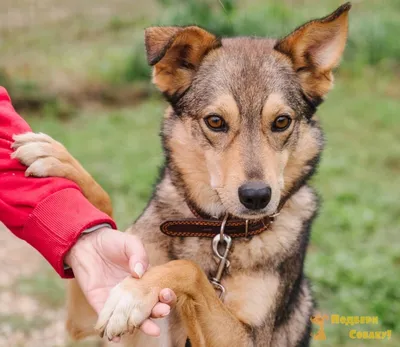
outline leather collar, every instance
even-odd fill
[[[196,218],[189,218],[165,221],[160,226],[160,230],[165,234],[169,236],[186,237],[201,237],[212,238],[220,233],[221,227],[223,221],[212,217],[206,216],[189,205],[188,206]],[[277,213],[273,216],[267,216],[259,220],[228,219],[223,232],[233,238],[246,237],[250,237],[258,235],[268,229],[273,222]]]

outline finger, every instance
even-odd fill
[[[174,306],[176,303],[177,298],[175,293],[170,289],[169,288],[165,288],[161,290],[159,296],[159,301],[163,303],[167,304],[170,306]]]
[[[125,250],[126,254],[129,259],[129,267],[133,277],[141,278],[148,267],[148,259],[143,245],[141,241],[136,236],[132,235],[126,235],[125,246]]]
[[[151,313],[151,317],[154,318],[161,318],[167,316],[170,312],[171,309],[169,305],[164,303],[157,303],[153,308]]]
[[[160,329],[157,324],[156,324],[152,321],[149,319],[148,319],[143,322],[143,323],[140,327],[140,328],[142,331],[144,333],[150,336],[158,337],[160,334]]]

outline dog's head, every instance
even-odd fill
[[[345,4],[326,17],[308,22],[281,40],[239,37],[221,40],[198,26],[178,27],[151,27],[146,30],[145,39],[148,61],[153,67],[153,81],[166,97],[172,106],[166,115],[163,130],[163,137],[169,168],[175,183],[184,189],[187,198],[203,210],[213,215],[220,215],[226,212],[241,218],[258,218],[275,213],[281,202],[297,189],[311,175],[322,147],[322,137],[321,132],[313,114],[333,84],[332,70],[337,66],[344,50],[347,37],[349,4]]]

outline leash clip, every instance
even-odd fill
[[[224,270],[230,266],[230,262],[227,258],[229,252],[232,244],[232,238],[224,233],[226,222],[228,218],[228,214],[227,213],[221,225],[220,233],[216,235],[213,239],[212,244],[212,248],[215,255],[219,258],[219,262],[218,267],[216,274],[210,281],[216,290],[221,291],[219,296],[222,301],[226,293],[225,287],[221,284],[221,280]],[[218,247],[220,243],[225,243],[225,248],[223,252],[219,253]]]

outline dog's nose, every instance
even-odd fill
[[[271,197],[271,188],[263,182],[256,181],[252,182],[246,183],[239,187],[238,192],[240,202],[248,209],[255,210],[262,209],[267,206],[270,201]]]

